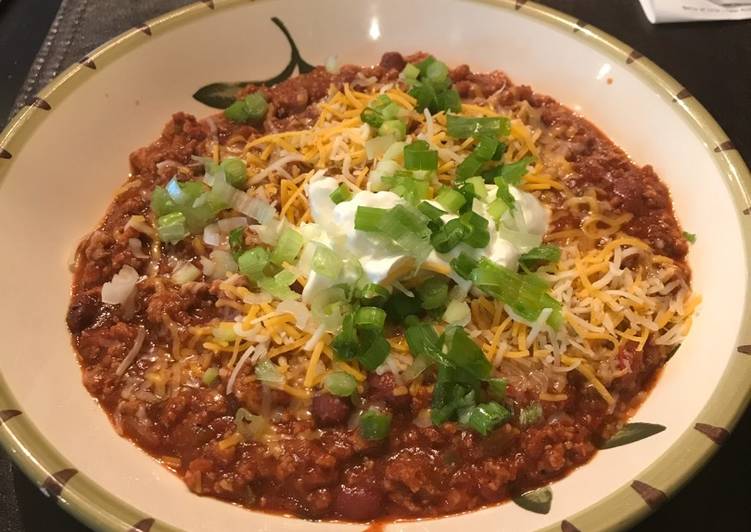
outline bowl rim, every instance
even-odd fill
[[[564,520],[542,529],[572,531],[623,528],[642,518],[689,480],[725,440],[751,400],[751,331],[746,332],[751,317],[743,320],[736,344],[737,348],[707,403],[689,428],[658,458],[629,483]],[[25,415],[0,372],[0,443],[12,459],[45,494],[55,499],[61,507],[92,528],[111,531],[175,532],[175,527],[146,515],[79,472],[54,447]],[[669,105],[677,105],[680,113],[709,150],[729,187],[739,220],[751,213],[751,175],[741,156],[720,126],[702,105],[676,80],[636,50],[608,34],[581,20],[527,0],[469,0],[476,3],[513,11],[547,25],[573,34],[587,45],[628,66]],[[218,10],[240,4],[244,0],[202,0],[152,19],[117,36],[95,49],[56,77],[21,109],[0,134],[0,183],[12,166],[12,153],[19,150],[44,120],[50,102],[57,104],[93,75],[97,69],[149,41],[152,34],[165,32]],[[751,247],[751,230],[742,230],[742,236],[747,266]],[[747,285],[743,315],[751,302],[751,283]]]

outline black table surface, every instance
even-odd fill
[[[653,25],[647,21],[636,0],[541,0],[545,4],[568,13],[608,32],[645,54],[677,79],[708,108],[736,145],[747,162],[751,162],[751,21]],[[740,420],[731,437],[695,478],[658,510],[633,529],[641,531],[689,530],[751,530],[751,457],[751,408]],[[61,0],[0,0],[0,124],[4,120],[56,13]],[[0,524],[19,521],[18,532],[80,532],[88,530],[48,500],[5,458],[0,458]]]

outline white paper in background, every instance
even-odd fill
[[[662,23],[702,21],[734,20],[751,19],[751,1],[747,0],[640,0],[643,10],[651,23]]]

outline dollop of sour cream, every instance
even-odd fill
[[[351,199],[335,204],[329,196],[342,182],[332,177],[321,176],[311,180],[307,186],[308,197],[313,223],[303,225],[299,228],[306,241],[301,257],[299,267],[309,275],[303,294],[303,300],[308,302],[319,292],[344,281],[344,279],[330,279],[310,269],[310,262],[317,245],[326,245],[343,258],[359,262],[363,276],[373,283],[389,286],[404,276],[414,272],[415,259],[379,234],[354,230],[357,207],[364,206],[389,209],[406,202],[396,194],[388,191],[373,192],[365,190],[354,192]],[[444,274],[454,280],[462,291],[468,291],[471,283],[457,275],[450,266],[450,261],[463,252],[477,259],[484,256],[496,263],[512,269],[517,269],[519,256],[540,243],[549,223],[549,211],[531,194],[510,186],[510,191],[515,199],[515,208],[506,212],[496,223],[488,213],[486,202],[475,198],[472,210],[487,219],[490,240],[486,248],[476,249],[462,243],[447,253],[438,253],[434,249],[419,267]],[[486,185],[488,202],[496,198],[497,189],[496,185]],[[458,216],[447,212],[442,218],[445,223]],[[433,205],[445,211],[437,202],[428,200]]]

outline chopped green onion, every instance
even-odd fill
[[[403,323],[408,316],[418,314],[422,308],[418,298],[409,296],[400,291],[395,290],[385,305],[384,310],[386,310],[388,318],[393,322],[399,324]]]
[[[420,112],[427,108],[430,112],[437,112],[437,96],[436,91],[432,84],[419,81],[413,85],[409,92],[410,95],[416,99],[415,109]]]
[[[456,170],[456,174],[457,178],[463,180],[475,176],[480,176],[482,167],[489,161],[499,158],[505,150],[505,146],[494,137],[486,134],[482,134],[478,136],[477,143],[472,153],[465,158],[458,166]],[[483,181],[488,180],[483,177]],[[483,195],[478,197],[484,197],[484,191]]]
[[[470,281],[472,272],[477,266],[477,260],[470,256],[464,252],[461,252],[458,256],[451,260],[450,264],[453,270],[461,277]]]
[[[441,349],[441,341],[432,325],[421,323],[410,325],[405,331],[405,338],[408,344],[410,351],[414,357],[425,357],[443,366],[450,364],[445,358]]]
[[[377,131],[380,136],[390,136],[399,141],[404,140],[406,136],[406,127],[405,123],[397,119],[384,121]]]
[[[386,317],[386,312],[380,308],[372,306],[359,307],[355,314],[354,323],[358,329],[364,329],[382,331],[383,329]]]
[[[452,88],[437,93],[435,97],[435,111],[437,112],[441,111],[459,113],[462,107],[461,99],[458,92]]]
[[[500,177],[498,177],[494,180],[497,186],[497,198],[501,200],[508,210],[514,210],[516,201],[514,197],[510,191],[510,185]]]
[[[255,92],[245,97],[244,102],[245,107],[248,113],[248,118],[245,120],[255,123],[260,123],[264,118],[268,109],[268,104],[263,94],[259,92]]]
[[[473,408],[469,417],[467,424],[482,435],[486,435],[492,430],[508,420],[511,416],[509,410],[497,403],[493,402],[481,404]]]
[[[455,367],[477,379],[485,379],[489,374],[491,369],[491,365],[478,345],[471,339],[463,328],[457,326],[453,326],[446,329],[444,336],[445,351],[444,355],[447,360]]]
[[[291,271],[284,269],[274,275],[273,279],[278,285],[287,287],[294,283],[297,279],[297,275]]]
[[[427,226],[428,220],[417,209],[404,205],[398,205],[390,209],[384,209],[359,206],[355,214],[355,230],[379,233],[388,237],[403,249],[417,257],[427,256],[429,249],[430,231]]]
[[[532,425],[538,422],[543,417],[543,410],[541,404],[538,402],[533,402],[519,411],[519,424],[523,427]]]
[[[479,199],[484,200],[487,198],[487,190],[483,178],[479,176],[475,176],[467,179],[466,183],[470,184],[473,188],[474,195],[478,197]]]
[[[438,167],[438,153],[434,150],[430,150],[427,141],[417,140],[404,147],[404,164],[406,169],[411,170],[424,170],[435,171]]]
[[[390,295],[389,291],[385,288],[378,284],[372,283],[368,283],[359,290],[359,300],[364,305],[382,307],[387,301]]]
[[[240,188],[246,183],[247,177],[246,173],[247,169],[246,163],[242,159],[233,157],[226,159],[222,162],[221,167],[224,171],[226,182],[233,187]]]
[[[461,139],[482,135],[503,136],[507,136],[510,131],[510,122],[508,118],[500,116],[496,117],[468,117],[452,114],[447,114],[447,132],[449,136]]]
[[[533,274],[519,274],[503,266],[493,263],[485,258],[481,258],[477,267],[472,272],[471,279],[476,287],[510,306],[518,315],[529,321],[535,321],[543,309],[548,308],[553,310],[547,322],[551,327],[558,328],[561,323],[561,304],[550,296],[547,292],[548,288],[545,282],[539,277]]]
[[[392,101],[381,109],[381,113],[384,119],[384,123],[397,119],[402,112],[402,109],[399,105]]]
[[[440,308],[445,306],[448,300],[448,281],[439,277],[431,277],[425,281],[416,289],[419,297],[422,303],[422,308],[426,310],[431,310]]]
[[[683,231],[683,235],[686,240],[690,243],[693,244],[695,243],[697,238],[696,235],[685,231]]]
[[[356,358],[362,367],[369,371],[373,371],[385,361],[390,351],[390,344],[383,336],[382,331],[366,330],[360,331],[360,350],[357,355]]]
[[[488,395],[493,399],[497,401],[504,401],[506,396],[506,392],[508,383],[506,379],[502,378],[493,378],[488,380],[487,384],[488,386]]]
[[[256,281],[259,287],[260,288],[274,297],[281,300],[292,299],[296,298],[297,294],[289,288],[287,282],[289,279],[287,275],[280,276],[281,272],[274,277],[263,277]]]
[[[465,199],[465,203],[459,210],[460,213],[465,213],[473,209],[474,201],[476,197],[474,190],[474,186],[464,182],[460,184],[456,189],[459,193],[463,195]]]
[[[439,83],[443,82],[447,79],[448,75],[448,69],[447,65],[435,59],[427,65],[424,73],[428,80],[435,83]]]
[[[367,107],[361,113],[360,117],[363,123],[365,123],[376,129],[380,127],[384,122],[382,114],[378,111],[374,109]]]
[[[527,168],[535,159],[531,156],[527,156],[513,163],[503,165],[501,169],[500,178],[506,182],[512,184],[519,184],[522,177],[528,173]]]
[[[387,95],[382,94],[377,97],[367,106],[381,113],[387,108],[394,103],[392,99]]]
[[[491,135],[482,134],[477,137],[477,142],[473,151],[474,155],[480,160],[486,162],[492,160],[498,156],[498,150],[501,144],[497,138]]]
[[[254,280],[259,280],[263,275],[264,270],[269,262],[269,253],[264,247],[257,246],[243,252],[237,259],[239,271],[249,279]]]
[[[336,279],[340,274],[342,267],[342,261],[340,257],[328,247],[322,244],[318,244],[313,255],[311,265],[313,271],[331,279]]]
[[[205,191],[204,185],[197,181],[189,181],[181,182],[174,178],[167,183],[166,190],[177,205],[182,206],[192,206],[194,203]]]
[[[219,376],[219,372],[218,368],[214,367],[210,367],[204,371],[204,373],[202,377],[202,381],[206,386],[210,386],[217,378]]]
[[[432,55],[428,55],[426,58],[416,64],[420,74],[420,77],[426,77],[427,75],[428,69],[432,64],[438,62]]]
[[[233,256],[236,261],[245,249],[245,227],[238,227],[230,231],[228,235],[228,242]]]
[[[151,201],[151,210],[159,217],[178,211],[178,208],[174,201],[166,190],[166,189],[160,186],[156,186],[152,192]]]
[[[186,228],[186,218],[184,214],[180,212],[173,212],[159,217],[157,221],[157,230],[160,240],[174,244],[189,235],[189,233]]]
[[[507,212],[509,208],[507,204],[501,198],[497,198],[487,205],[487,210],[488,214],[496,221],[497,221]]]
[[[416,83],[419,75],[420,75],[420,71],[418,67],[411,63],[407,63],[401,73],[400,76],[405,82],[411,85]]]
[[[435,386],[432,400],[431,419],[435,425],[439,425],[453,418],[459,417],[463,418],[467,417],[466,413],[475,405],[475,399],[476,393],[472,386],[460,382],[456,382],[456,372],[446,367],[440,367],[438,371],[438,377]]]
[[[263,382],[280,385],[285,382],[284,376],[276,365],[270,361],[266,360],[256,365],[254,371],[256,378]]]
[[[346,201],[350,200],[352,196],[350,189],[342,182],[330,195],[330,199],[336,204]]]
[[[228,107],[224,110],[224,116],[233,122],[238,123],[245,123],[249,120],[250,114],[248,110],[245,105],[245,102],[241,100],[234,102]]]
[[[456,177],[460,180],[464,180],[470,177],[478,175],[485,162],[481,160],[473,153],[471,153],[456,167]]]
[[[292,264],[294,262],[302,247],[304,242],[302,235],[297,231],[287,225],[282,232],[272,253],[270,259],[272,263],[280,266],[285,262]]]
[[[358,206],[355,216],[354,228],[357,230],[367,232],[379,232],[382,226],[383,221],[388,213],[387,209],[363,206]]]
[[[383,413],[374,408],[371,408],[360,415],[360,430],[364,439],[373,441],[385,439],[389,434],[391,426],[391,415],[387,413]]]
[[[435,199],[440,204],[450,212],[457,212],[466,203],[466,199],[461,193],[454,189],[446,187],[441,189]]]
[[[460,219],[452,219],[443,225],[436,231],[431,236],[430,242],[434,249],[440,253],[448,253],[464,240],[470,232],[470,228]]]
[[[534,248],[520,256],[519,263],[524,267],[531,269],[545,263],[554,263],[559,261],[561,256],[561,252],[560,248],[554,245],[545,244]]]
[[[397,194],[406,200],[411,204],[415,204],[420,200],[426,198],[429,188],[429,184],[427,180],[422,179],[421,173],[425,171],[414,170],[416,171],[397,171],[394,176],[384,176],[381,183],[388,189]]]
[[[471,316],[469,305],[464,301],[454,299],[449,302],[442,317],[444,321],[452,325],[459,325],[464,326],[469,323]]]
[[[336,371],[328,374],[324,379],[323,383],[326,390],[331,394],[342,397],[349,397],[357,388],[357,382],[354,377],[347,373],[342,371]]]
[[[446,214],[446,212],[423,200],[417,207],[419,211],[432,221],[437,221],[441,220],[442,215]]]
[[[490,236],[488,229],[488,220],[473,211],[469,211],[461,215],[460,220],[469,230],[463,241],[471,247],[480,249],[484,248],[489,244]]]
[[[340,286],[332,286],[317,293],[314,297],[311,303],[311,311],[314,319],[330,330],[338,329],[342,323],[344,314],[349,308],[347,304],[347,295],[344,289]]]
[[[350,313],[344,316],[340,332],[333,338],[331,345],[336,354],[340,359],[347,360],[353,359],[358,353],[359,347],[359,343],[356,329],[354,323],[354,315]]]

